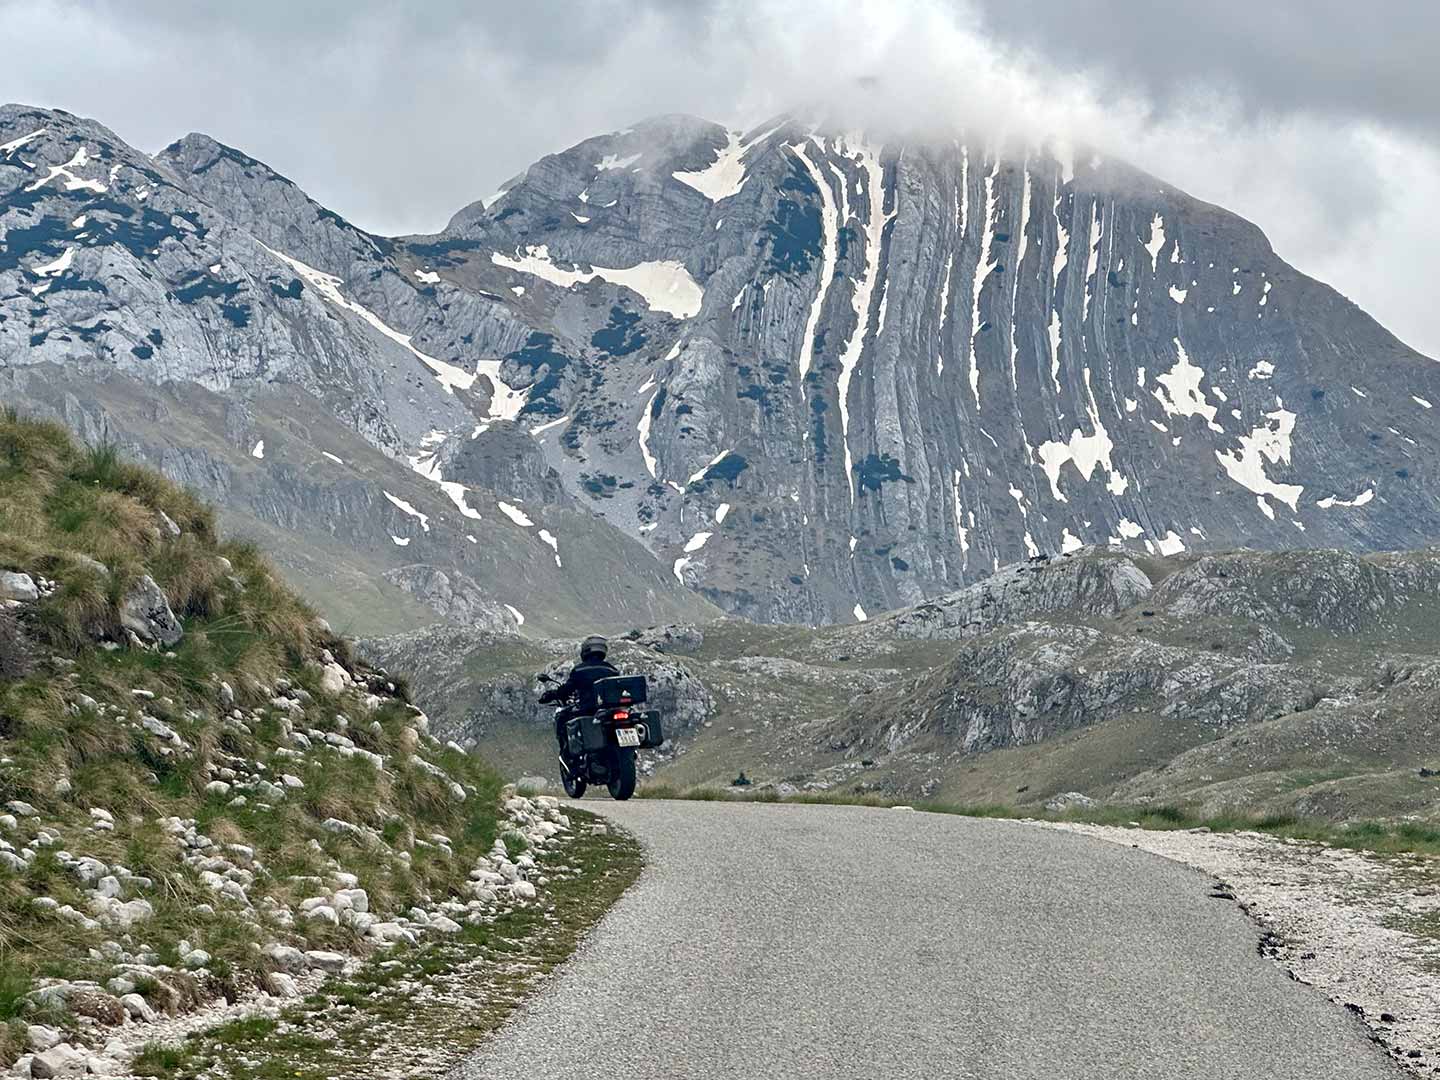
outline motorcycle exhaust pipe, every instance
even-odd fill
[[[566,775],[571,775],[571,770],[564,757],[560,755],[557,755],[557,759]]]

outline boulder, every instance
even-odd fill
[[[1061,812],[1074,808],[1084,808],[1096,805],[1096,800],[1079,792],[1072,791],[1057,795],[1046,802],[1045,809],[1051,812]]]
[[[172,646],[179,642],[183,635],[183,629],[160,588],[149,575],[144,575],[133,584],[120,604],[120,620],[122,627],[132,632],[144,642]]]
[[[39,597],[39,591],[34,581],[28,574],[0,570],[0,600],[11,600],[24,603],[35,602]]]
[[[129,1016],[134,1020],[148,1023],[156,1020],[156,1014],[145,998],[137,993],[126,993],[119,1000]]]
[[[27,1044],[32,1051],[41,1052],[51,1049],[64,1041],[64,1035],[59,1029],[44,1025],[30,1025],[26,1031]]]
[[[62,1077],[83,1076],[87,1069],[87,1055],[63,1042],[47,1050],[34,1056],[30,1063],[30,1076],[39,1080]]]
[[[330,951],[316,950],[310,950],[305,953],[310,968],[322,971],[328,974],[338,974],[343,971],[347,958],[342,954]]]
[[[298,949],[290,946],[276,943],[269,946],[265,951],[274,964],[282,971],[293,973],[299,973],[305,971],[308,965],[305,954]]]

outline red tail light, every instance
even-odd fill
[[[617,710],[612,715],[612,719],[616,721],[628,720],[630,717],[630,712],[623,710]]]

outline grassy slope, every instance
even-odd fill
[[[473,795],[462,802],[408,755],[416,713],[376,675],[335,699],[322,691],[316,661],[326,648],[348,666],[345,647],[279,579],[252,545],[219,541],[212,511],[150,471],[123,463],[108,449],[79,449],[58,426],[27,421],[0,413],[0,568],[56,581],[54,594],[0,619],[0,803],[23,799],[39,812],[0,837],[34,854],[19,873],[0,865],[0,1023],[27,1011],[26,992],[42,978],[106,980],[115,966],[89,953],[109,939],[173,963],[182,937],[213,955],[207,987],[177,976],[172,986],[141,986],[162,1007],[189,993],[231,993],[267,968],[252,942],[277,939],[309,947],[354,946],[346,928],[311,922],[292,931],[216,899],[159,821],[169,816],[188,819],[217,843],[253,847],[258,866],[250,898],[269,896],[288,908],[341,865],[359,875],[375,911],[396,911],[460,889],[474,858],[488,850],[495,836],[498,778],[474,758],[431,744],[425,755]],[[135,893],[153,904],[155,915],[128,934],[83,928],[31,903],[42,895],[87,912],[89,894],[55,854],[62,849],[124,867],[154,884]],[[186,630],[170,652],[124,645],[116,607],[133,581],[146,572],[157,581]],[[337,730],[339,713],[366,720],[346,729],[355,745],[387,757],[386,770],[323,749],[283,758],[285,712],[271,707],[271,696],[287,684],[308,701],[289,721],[297,729]],[[205,789],[218,767],[297,773],[304,790],[269,807],[253,798],[241,807]],[[389,845],[378,852],[321,827],[331,817],[376,829]],[[189,748],[177,751],[138,725],[142,711],[173,727]],[[446,833],[454,842],[453,859],[414,843],[416,834]],[[226,717],[220,699],[221,679],[233,686],[241,719]],[[93,828],[92,807],[113,814],[113,831]],[[0,1061],[14,1053],[13,1031],[0,1037]],[[380,703],[369,709],[360,699],[370,688],[380,691]],[[32,842],[43,825],[55,838],[43,847]],[[161,512],[180,526],[179,538],[168,534]],[[196,911],[201,902],[215,905],[213,916]]]

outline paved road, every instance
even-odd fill
[[[850,807],[588,801],[639,836],[649,850],[650,866],[573,959],[458,1075],[489,1080],[556,1080],[599,1075],[637,1080],[974,1078],[978,1080],[1183,1080],[1395,1080],[1399,1072],[1370,1044],[1358,1022],[1257,955],[1255,929],[1232,903],[1209,898],[1207,879],[1185,867],[1124,847],[1017,823]]]

